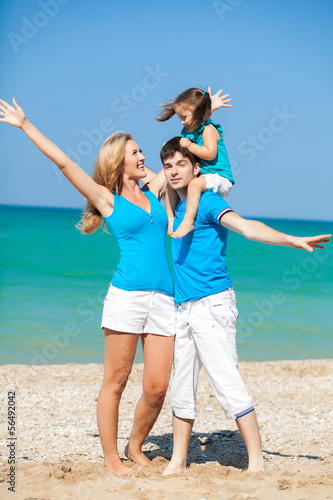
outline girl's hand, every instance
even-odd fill
[[[189,149],[189,148],[192,143],[192,141],[188,138],[182,137],[180,140],[180,144],[183,148],[188,149]]]
[[[211,98],[212,113],[218,109],[222,108],[223,107],[232,107],[232,105],[228,104],[233,99],[226,99],[229,97],[229,93],[222,96],[219,95],[223,92],[221,88],[217,93],[212,96],[211,93],[211,89],[208,85],[207,89],[207,93],[208,92]]]
[[[9,105],[8,103],[1,99],[0,100],[0,121],[21,128],[23,124],[26,119],[26,117],[22,109],[18,105],[15,98],[13,98],[13,106]]]

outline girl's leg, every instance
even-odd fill
[[[97,420],[100,438],[104,453],[104,465],[116,474],[122,476],[129,473],[130,469],[123,464],[120,459],[117,448],[118,421],[119,405],[122,393],[125,388],[129,375],[131,371],[136,350],[139,335],[133,334],[116,332],[105,328],[105,351],[104,374],[103,383],[100,392],[97,405]]]
[[[197,214],[201,193],[207,191],[205,176],[203,175],[195,179],[191,180],[188,186],[187,198],[186,211],[184,218],[182,222],[177,229],[172,235],[173,238],[182,238],[187,234],[194,229],[194,221]]]
[[[146,334],[141,336],[144,358],[143,393],[138,403],[136,408],[133,426],[129,441],[125,451],[126,456],[138,464],[152,466],[151,462],[143,453],[141,448],[146,438],[153,426],[159,414],[163,404],[168,387],[172,366],[174,342],[174,337],[169,337],[158,335]]]
[[[167,213],[168,219],[168,226],[167,233],[170,237],[171,236],[173,232],[173,225],[175,214],[175,210],[179,200],[179,197],[176,191],[169,186],[167,185],[165,196],[165,208]]]

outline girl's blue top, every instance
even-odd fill
[[[103,218],[107,226],[116,239],[120,252],[120,260],[111,282],[113,286],[122,289],[143,291],[147,290],[161,292],[173,297],[174,291],[172,278],[166,250],[166,232],[168,221],[166,213],[155,195],[145,187],[143,191],[150,201],[150,213],[129,201],[121,195],[114,195],[114,208],[111,215]]]
[[[189,138],[192,141],[200,146],[203,146],[203,140],[202,135],[205,127],[210,124],[214,126],[220,134],[220,138],[217,142],[218,149],[217,150],[217,155],[214,160],[206,160],[199,158],[201,168],[200,170],[202,174],[216,173],[223,177],[227,178],[233,184],[235,183],[231,169],[226,148],[223,139],[223,131],[220,125],[210,120],[201,123],[200,127],[189,133],[185,127],[181,130],[181,136]]]

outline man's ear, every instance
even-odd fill
[[[200,165],[201,164],[197,163],[194,165],[194,169],[193,172],[196,177],[199,174],[200,170]]]

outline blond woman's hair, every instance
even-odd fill
[[[122,131],[115,132],[105,140],[98,154],[94,164],[94,168],[92,177],[95,182],[106,187],[117,194],[121,193],[123,185],[123,170],[125,154],[125,150],[127,142],[133,139],[131,135]],[[87,200],[82,217],[76,228],[86,234],[90,234],[96,231],[103,222],[100,212]]]

